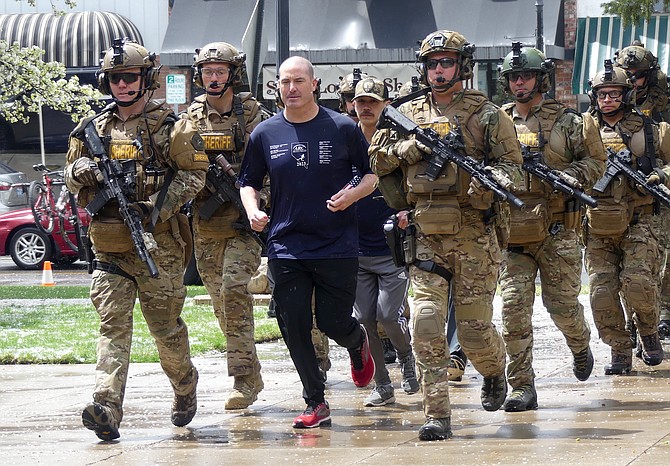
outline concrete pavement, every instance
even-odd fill
[[[596,338],[586,295],[581,295],[593,330],[592,347],[597,362],[590,380],[578,383],[571,371],[571,357],[560,333],[554,328],[543,307],[536,302],[535,357],[539,410],[522,413],[485,412],[478,401],[482,378],[468,365],[463,382],[451,384],[453,439],[439,442],[419,442],[417,432],[424,420],[419,394],[407,395],[398,387],[401,377],[397,364],[389,367],[396,387],[396,404],[384,407],[367,409],[362,404],[370,389],[357,389],[350,380],[347,353],[332,343],[333,368],[329,372],[326,396],[332,408],[333,427],[304,430],[291,429],[291,420],[304,408],[299,380],[282,341],[258,345],[265,387],[253,407],[240,411],[225,411],[222,406],[233,381],[226,374],[225,355],[214,354],[194,360],[200,372],[197,415],[190,425],[182,429],[170,425],[171,389],[158,364],[131,364],[119,442],[101,442],[81,425],[81,410],[91,397],[94,380],[93,365],[1,366],[0,376],[0,458],[7,465],[164,464],[177,465],[254,464],[456,464],[589,464],[594,465],[665,464],[670,454],[670,360],[652,369],[635,359],[633,372],[627,376],[603,376],[603,367],[609,360],[609,349]],[[496,319],[499,324],[500,298],[496,299]]]

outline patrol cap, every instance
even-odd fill
[[[388,91],[383,81],[373,77],[368,77],[358,82],[355,89],[355,94],[353,98],[354,100],[360,97],[369,97],[379,101],[384,101],[388,99]]]

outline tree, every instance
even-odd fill
[[[621,17],[624,26],[636,24],[645,19],[648,21],[655,10],[654,8],[655,4],[659,3],[658,0],[612,0],[601,4],[604,13],[616,15]],[[663,0],[663,6],[665,12],[670,8],[670,0]]]
[[[20,47],[18,43],[10,44],[0,39],[0,116],[10,122],[22,121],[27,122],[29,118],[28,114],[38,112],[42,105],[71,114],[73,121],[77,121],[91,112],[91,103],[102,98],[102,94],[89,85],[81,85],[76,75],[66,80],[65,66],[59,62],[44,62],[42,58],[45,52],[36,46]],[[55,14],[63,13],[58,7],[55,0],[50,0]],[[74,0],[62,0],[68,8],[75,6]],[[25,0],[29,5],[34,6],[36,0]]]

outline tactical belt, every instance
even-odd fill
[[[415,259],[412,265],[414,265],[418,268],[424,271],[437,274],[443,278],[447,281],[450,282],[453,277],[453,275],[450,271],[443,267],[437,264],[433,261],[428,261]]]
[[[110,263],[98,261],[99,260],[93,260],[93,269],[121,276],[136,283],[135,278],[121,269],[121,268],[116,265]]]

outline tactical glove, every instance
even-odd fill
[[[579,180],[579,176],[576,170],[572,169],[568,167],[562,173],[561,177],[567,184],[573,188],[578,189],[582,189],[582,185]]]
[[[468,191],[468,195],[470,195],[470,203],[475,209],[484,210],[490,208],[494,198],[494,193],[482,185],[480,181],[473,177],[470,182]]]
[[[129,205],[129,207],[138,212],[140,220],[144,220],[150,216],[152,212],[154,207],[152,201],[137,201],[139,202],[134,202]]]
[[[666,177],[664,172],[658,168],[656,168],[648,177],[646,181],[648,185],[653,185],[664,184],[666,180]]]
[[[431,149],[415,139],[408,139],[396,143],[393,148],[393,151],[398,158],[402,160],[405,160],[408,165],[412,165],[423,160],[423,155],[432,153]]]
[[[105,180],[95,161],[85,157],[83,157],[76,160],[73,165],[72,173],[75,180],[76,181],[84,186],[96,186]]]

